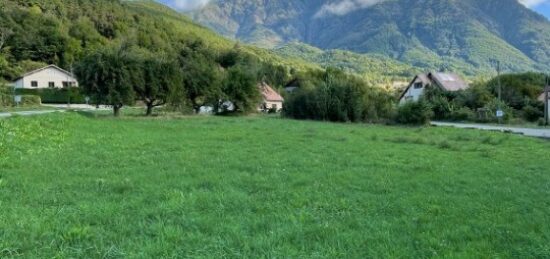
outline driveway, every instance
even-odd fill
[[[550,129],[541,129],[525,128],[521,128],[502,126],[493,126],[478,124],[449,123],[445,122],[432,122],[431,124],[435,126],[454,127],[458,128],[471,129],[475,129],[491,131],[512,132],[510,133],[521,134],[526,136],[544,138],[550,139]]]
[[[14,116],[12,115],[25,116],[29,116],[47,114],[57,112],[66,112],[63,110],[44,110],[42,111],[38,110],[36,111],[26,111],[10,112],[6,112],[0,113],[0,118],[4,118]]]

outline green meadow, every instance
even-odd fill
[[[17,117],[0,120],[0,257],[43,258],[322,258],[550,258],[550,142],[502,133],[444,128],[414,128],[285,120],[273,117],[160,117],[147,119],[131,116],[119,119],[73,113],[30,117]]]

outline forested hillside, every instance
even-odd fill
[[[175,53],[185,46],[195,42],[200,42],[210,51],[215,54],[227,51],[235,47],[235,42],[228,40],[205,28],[196,24],[183,15],[153,1],[87,0],[2,0],[0,6],[0,77],[9,81],[29,70],[49,64],[56,64],[68,70],[72,70],[74,65],[90,51],[109,45],[124,44],[147,49],[154,52]],[[285,66],[289,72],[291,68],[296,69],[316,67],[293,58],[281,58],[265,50],[241,44],[239,50],[254,56],[261,60],[276,66]]]
[[[324,49],[337,49],[348,50],[360,53],[379,53],[420,68],[433,69],[445,68],[471,75],[491,71],[493,61],[500,61],[506,71],[548,70],[550,60],[550,22],[542,16],[526,8],[516,0],[488,0],[484,1],[472,0],[393,0],[371,1],[343,1],[326,0],[300,1],[224,0],[214,0],[202,10],[191,14],[195,20],[227,36],[268,47],[279,47],[289,42],[300,41]]]
[[[272,50],[280,56],[290,58],[297,57],[306,61],[320,65],[323,67],[335,67],[353,73],[360,75],[365,79],[371,83],[379,85],[388,85],[396,81],[407,81],[422,70],[404,63],[379,54],[361,54],[353,52],[340,50],[322,50],[313,46],[298,42],[292,42],[281,47]]]

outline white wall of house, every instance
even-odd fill
[[[74,77],[67,73],[55,67],[50,66],[36,72],[27,74],[13,83],[16,88],[33,89],[56,88],[63,88],[69,86],[73,86],[78,87],[78,82]]]
[[[426,86],[424,84],[419,78],[417,78],[408,89],[406,93],[403,96],[400,101],[400,105],[410,101],[418,101],[423,94]]]
[[[281,111],[283,108],[283,102],[279,101],[264,101],[262,107],[260,107],[260,110],[262,110],[265,106],[268,110],[274,108],[278,111]]]

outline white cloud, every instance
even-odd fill
[[[316,14],[315,17],[321,17],[329,15],[334,15],[341,16],[357,10],[367,8],[374,5],[386,0],[342,0],[338,2],[328,3],[322,6]]]
[[[549,0],[519,0],[521,3],[528,7],[534,7],[543,3],[547,2]]]
[[[172,7],[181,11],[191,11],[203,8],[205,6],[211,1],[209,0],[166,0],[167,4]]]

